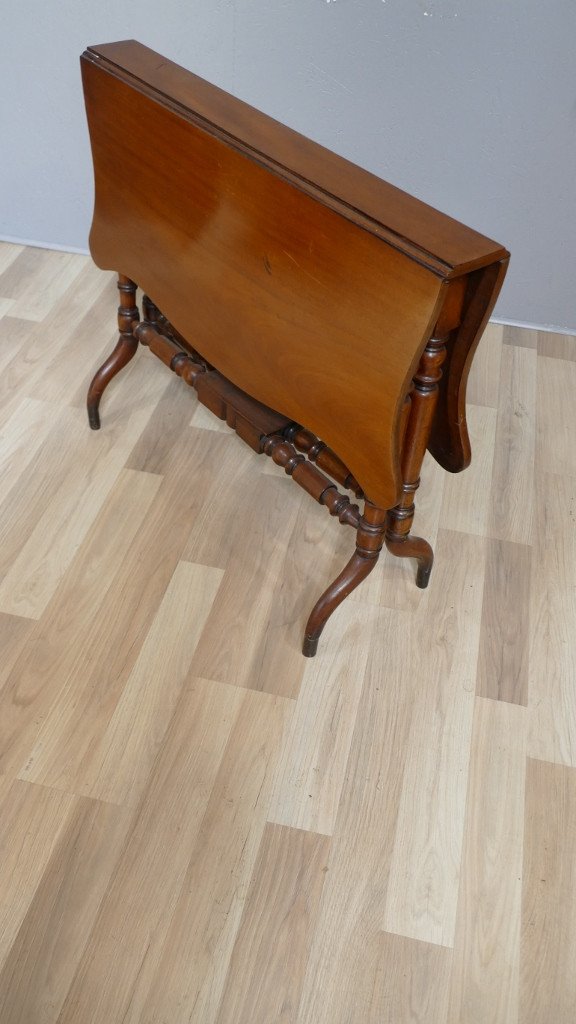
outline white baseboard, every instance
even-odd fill
[[[572,329],[565,328],[550,324],[540,324],[498,317],[492,317],[490,322],[508,326],[539,331],[555,333],[571,336],[576,334],[576,326]],[[86,255],[89,255],[89,249],[61,245],[56,243],[50,243],[4,235],[0,235],[0,240],[9,243]]]
[[[67,245],[61,245],[57,243],[50,243],[0,234],[0,242],[5,242],[20,245],[39,248],[85,255],[89,255],[89,250],[86,248],[80,248]]]
[[[498,317],[491,317],[490,322],[502,325],[538,331],[554,333],[571,336],[576,336],[576,326],[572,329],[565,328],[550,324],[539,324]]]

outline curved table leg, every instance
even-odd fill
[[[433,564],[434,556],[431,546],[424,538],[412,536],[402,536],[387,532],[385,536],[386,549],[392,554],[398,557],[416,558],[418,565],[416,576],[416,586],[424,590],[428,585]]]
[[[377,562],[384,540],[387,516],[386,511],[366,501],[364,511],[358,526],[357,535],[356,550],[345,568],[321,596],[312,610],[306,625],[302,651],[305,656],[312,657],[316,654],[319,638],[328,619],[333,612],[354,589],[370,574]]]
[[[92,380],[88,391],[87,402],[88,419],[91,429],[96,430],[100,428],[99,404],[104,391],[111,380],[134,357],[139,343],[132,333],[134,325],[139,321],[139,313],[135,300],[137,287],[135,283],[123,275],[118,275],[118,288],[120,292],[120,305],[118,309],[118,322],[120,337],[114,350],[99,369]]]
[[[433,551],[429,543],[421,537],[409,535],[415,513],[414,494],[418,487],[420,482],[419,478],[414,482],[403,485],[403,492],[402,499],[399,505],[389,511],[387,526],[384,539],[387,550],[396,557],[415,558],[418,564],[416,579],[416,584],[420,589],[424,589],[428,586],[434,558]]]
[[[385,543],[389,552],[398,557],[414,557],[418,563],[416,583],[420,589],[425,589],[429,581],[433,563],[433,552],[431,546],[422,538],[411,536],[410,532],[415,512],[414,497],[420,482],[419,476],[428,441],[439,394],[438,384],[442,375],[442,366],[446,356],[446,344],[449,334],[437,324],[437,334],[431,337],[422,355],[418,369],[413,381],[414,387],[409,399],[408,417],[403,443],[402,466],[403,485],[399,504],[388,511],[388,521],[385,534]]]

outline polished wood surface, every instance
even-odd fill
[[[319,145],[140,44],[130,40],[89,47],[87,58],[106,61],[113,73],[125,80],[129,77],[142,90],[169,104],[180,113],[288,180],[297,181],[298,187],[317,197],[323,203],[345,211],[345,215],[408,254],[416,254],[421,262],[446,274],[471,271],[508,256],[504,247]]]
[[[422,464],[427,447],[441,465],[455,473],[469,465],[470,447],[466,423],[466,384],[474,352],[502,284],[509,257],[505,249],[307,140],[132,41],[88,49],[81,62],[95,174],[95,207],[89,247],[98,266],[119,271],[119,341],[95,376],[87,394],[90,427],[100,429],[99,401],[110,380],[133,358],[139,341],[198,392],[199,400],[229,424],[257,452],[267,454],[334,516],[357,529],[355,553],[313,606],[305,628],[303,654],[314,657],[322,630],[333,611],[372,572],[384,544],[391,554],[417,560],[416,586],[427,587],[434,559],[430,542],[411,533]],[[329,471],[365,500],[363,513],[316,467],[317,451]],[[136,300],[138,286],[144,289],[142,323]],[[140,141],[143,124],[149,144],[144,152]],[[298,450],[291,438],[307,439]]]
[[[96,205],[89,245],[94,259],[102,268],[118,270],[139,284],[186,339],[224,375],[248,394],[316,432],[339,454],[372,499],[389,508],[400,491],[398,413],[424,343],[433,326],[441,300],[442,280],[329,208],[141,92],[85,58],[83,67],[96,180]],[[142,123],[154,142],[144,157],[139,149]],[[394,290],[384,287],[380,252],[386,248],[385,276],[394,279]],[[382,339],[391,334],[391,355],[382,360]],[[396,311],[402,304],[408,313],[399,323]]]
[[[570,426],[576,416],[576,339],[489,325],[471,372],[469,418],[475,457],[467,473],[451,477],[426,455],[415,525],[437,548],[434,586],[419,591],[398,560],[388,558],[341,607],[329,641],[311,662],[300,657],[302,592],[313,597],[346,560],[352,536],[266,458],[257,456],[144,348],[106,395],[106,429],[92,433],[85,426],[86,347],[102,362],[114,343],[115,278],[83,258],[0,244],[0,448],[0,554],[3,583],[0,626],[0,1015],[1,1024],[238,1024],[551,1024],[574,1024],[576,809],[575,531],[576,461]],[[505,459],[518,469],[535,527],[528,538],[513,500],[501,502]]]
[[[91,48],[83,55],[82,68],[95,171],[96,199],[90,246],[98,265],[122,272],[143,288],[174,325],[221,373],[255,398],[309,428],[326,441],[353,472],[369,499],[385,508],[393,507],[401,493],[399,415],[422,351],[448,299],[446,281],[466,274],[465,310],[455,310],[447,330],[463,329],[451,342],[457,353],[474,345],[480,325],[495,300],[507,254],[504,249],[339,158],[330,160],[325,150],[184,71],[138,44],[131,42]],[[451,470],[467,460],[463,404],[451,395],[445,403],[451,425],[438,428],[437,458],[453,459]],[[325,163],[329,179],[325,184],[319,168]],[[444,435],[449,428],[455,436],[448,447]],[[149,143],[142,149],[142,124]]]

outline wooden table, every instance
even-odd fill
[[[95,172],[95,207],[89,247],[97,266],[119,272],[119,341],[93,379],[88,396],[89,425],[98,430],[100,398],[111,379],[134,355],[140,341],[197,391],[199,399],[233,428],[257,452],[267,454],[342,523],[356,528],[356,548],[349,562],[313,607],[306,626],[303,653],[314,656],[322,629],[333,610],[373,570],[383,544],[392,554],[417,559],[417,586],[427,587],[434,557],[428,542],[410,533],[421,466],[426,448],[447,471],[459,472],[471,461],[464,398],[472,357],[506,274],[509,253],[501,246],[305,138],[132,40],[89,48],[80,59]],[[142,320],[136,304],[136,287],[143,288]],[[344,491],[363,503],[362,509]]]

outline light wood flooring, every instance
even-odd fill
[[[491,325],[478,351],[469,391],[473,466],[454,478],[426,462],[415,528],[435,545],[436,563],[428,591],[416,590],[412,564],[385,555],[369,580],[331,618],[314,661],[299,654],[304,620],[315,599],[346,561],[354,539],[266,459],[257,457],[197,403],[194,394],[144,350],[105,393],[102,431],[89,432],[83,405],[88,379],[115,342],[116,283],[82,256],[0,245],[0,1024],[575,1024],[576,1001],[576,339]]]

